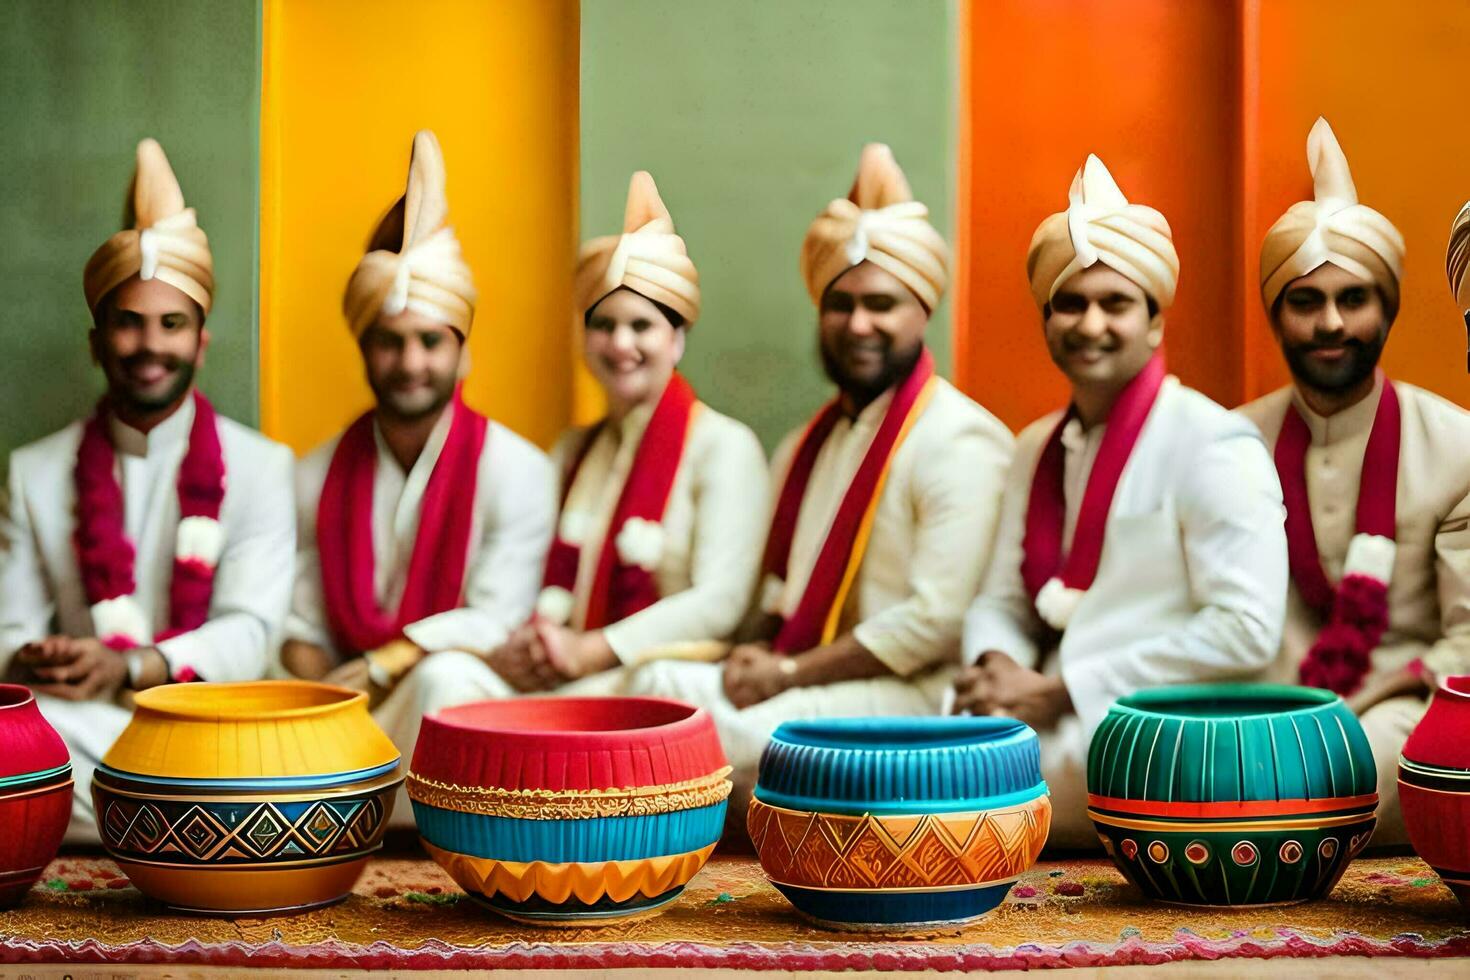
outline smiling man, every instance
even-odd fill
[[[1307,143],[1315,199],[1294,204],[1270,229],[1263,244],[1260,267],[1262,297],[1294,383],[1241,409],[1260,429],[1272,448],[1285,497],[1292,583],[1279,672],[1283,679],[1330,689],[1344,696],[1363,721],[1377,762],[1380,802],[1376,843],[1402,843],[1406,837],[1397,801],[1397,757],[1421,715],[1435,676],[1470,672],[1470,480],[1470,414],[1418,387],[1387,379],[1376,366],[1398,312],[1404,239],[1386,217],[1359,202],[1345,156],[1325,119],[1317,119]]]
[[[43,713],[68,743],[77,783],[68,841],[98,840],[89,785],[92,771],[130,719],[127,693],[171,682],[252,680],[263,676],[286,613],[294,547],[290,450],[218,415],[194,383],[211,339],[206,323],[215,289],[210,248],[158,142],[141,141],[128,205],[133,226],[112,236],[91,257],[84,274],[84,291],[93,320],[90,349],[106,380],[106,391],[92,416],[11,454],[8,512],[0,525],[0,657],[7,679],[31,686]]]
[[[1153,208],[1128,202],[1100,160],[1090,156],[1072,184],[1068,209],[1042,221],[1031,242],[1026,266],[1049,354],[1071,385],[1071,403],[1023,430],[1005,489],[994,560],[963,628],[966,669],[955,686],[955,711],[1017,717],[1041,733],[1042,765],[1053,799],[1052,845],[1075,848],[1097,841],[1086,811],[1086,759],[1091,733],[1113,699],[1147,687],[1243,677],[1268,666],[1280,641],[1287,576],[1280,490],[1260,437],[1248,423],[1166,375],[1162,350],[1163,314],[1174,298],[1179,266],[1167,220]]]
[[[634,685],[711,708],[741,789],[746,789],[771,731],[784,720],[846,715],[915,715],[936,713],[957,665],[961,618],[987,564],[1012,437],[1001,423],[938,376],[923,334],[947,283],[948,250],[886,145],[865,147],[850,195],[830,203],[809,228],[801,255],[801,273],[818,311],[818,349],[837,394],[811,421],[785,439],[773,460],[773,514],[763,549],[763,586],[748,637],[719,665],[660,662],[641,668]]]
[[[485,656],[528,618],[553,524],[553,472],[545,454],[509,430],[471,410],[459,395],[477,292],[448,219],[443,158],[435,135],[425,129],[414,138],[406,193],[380,222],[346,289],[343,308],[377,404],[339,435],[301,461],[297,483],[299,552],[297,580],[281,659],[289,673],[371,692],[378,722],[409,759],[423,712],[473,699],[475,693],[456,672],[438,666]],[[413,812],[402,798],[393,822],[411,825]]]

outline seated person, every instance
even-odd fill
[[[1470,423],[1470,413],[1414,385],[1387,379],[1376,366],[1398,311],[1404,239],[1385,216],[1359,202],[1345,156],[1326,121],[1319,118],[1307,141],[1316,199],[1293,205],[1268,232],[1261,254],[1262,296],[1293,383],[1240,409],[1272,446],[1286,502],[1291,578],[1285,633],[1276,672],[1281,680],[1327,688],[1343,695],[1362,721],[1374,753],[1380,798],[1375,845],[1408,842],[1398,802],[1398,759],[1406,739],[1424,713],[1434,676],[1470,672]]]
[[[1097,837],[1086,814],[1086,763],[1091,733],[1113,700],[1146,687],[1249,677],[1269,664],[1281,639],[1287,569],[1280,489],[1259,434],[1243,420],[1166,375],[1162,350],[1163,314],[1174,298],[1179,266],[1168,223],[1157,210],[1128,202],[1100,160],[1091,156],[1073,182],[1068,210],[1046,218],[1033,237],[1026,266],[1049,354],[1071,385],[1071,403],[1023,430],[1005,490],[994,560],[963,627],[966,668],[956,686],[955,711],[1016,717],[1037,729],[1054,809],[1050,843],[1062,847],[1095,846]]]
[[[675,370],[700,309],[699,276],[648,172],[631,178],[623,234],[594,239],[583,246],[576,283],[577,302],[584,313],[583,360],[606,396],[607,416],[588,428],[574,428],[560,439],[553,454],[561,476],[561,511],[534,619],[488,657],[489,670],[465,664],[462,680],[481,698],[548,692],[567,695],[621,694],[631,667],[660,658],[706,658],[721,655],[754,590],[759,564],[765,460],[760,444],[749,428],[699,402],[689,382]]]
[[[206,322],[215,288],[210,247],[158,142],[141,141],[129,204],[134,226],[112,236],[93,254],[84,271],[84,292],[94,320],[89,347],[106,380],[106,391],[92,415],[11,454],[8,511],[0,525],[0,667],[7,679],[33,688],[41,712],[66,741],[76,783],[68,843],[97,843],[98,832],[90,786],[93,771],[131,719],[130,692],[177,681],[249,681],[263,677],[289,602],[295,528],[291,505],[292,455],[288,449],[217,413],[194,385],[211,338]]]
[[[710,708],[735,771],[736,793],[748,793],[759,757],[772,731],[781,721],[843,715],[924,715],[936,713],[956,669],[961,621],[988,559],[1012,437],[999,421],[939,377],[922,338],[947,281],[947,250],[886,145],[866,146],[851,194],[832,202],[808,229],[800,267],[818,314],[819,352],[837,394],[811,421],[786,438],[772,465],[774,512],[764,546],[762,603],[747,625],[749,640],[734,647],[723,664],[659,662],[640,669],[632,684],[636,691],[674,697]],[[744,820],[738,802],[731,816]]]
[[[541,450],[465,405],[460,390],[476,296],[469,269],[447,220],[444,163],[438,143],[431,131],[415,135],[406,193],[381,222],[347,286],[343,312],[358,344],[375,405],[339,435],[301,460],[297,479],[298,571],[281,659],[288,673],[371,692],[376,720],[409,760],[424,712],[475,699],[475,689],[458,673],[464,660],[478,664],[530,615],[553,523],[553,471]],[[392,823],[412,826],[412,809],[401,795]]]

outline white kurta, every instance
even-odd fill
[[[713,713],[738,786],[748,790],[761,753],[776,726],[785,720],[852,715],[935,714],[954,673],[963,615],[989,560],[1004,478],[1014,439],[1004,425],[941,378],[932,398],[892,458],[876,511],[868,546],[839,619],[838,636],[849,632],[892,671],[891,676],[793,689],[744,710],[736,710],[722,694],[722,664],[659,662],[641,667],[629,684],[633,692],[675,697],[706,707]],[[783,616],[794,612],[836,511],[889,406],[891,391],[865,408],[855,419],[841,419],[819,452],[797,519],[785,586],[776,600]],[[786,438],[772,466],[772,496],[778,495],[805,426]]]
[[[603,696],[623,693],[631,667],[665,657],[705,656],[709,651],[723,652],[723,642],[738,624],[751,599],[757,576],[766,516],[764,458],[758,439],[747,427],[705,406],[696,414],[662,519],[664,547],[653,573],[662,598],[644,610],[605,628],[603,634],[624,666],[566,684],[550,694]],[[614,510],[652,410],[646,409],[630,414],[620,426],[605,426],[585,456],[564,508],[584,530],[571,626],[579,628],[588,600],[597,560]],[[514,697],[517,693],[485,664],[460,657],[439,657],[414,669],[432,675],[447,672],[467,679],[460,681],[477,699]],[[586,430],[574,429],[560,439],[552,456],[564,480]],[[446,706],[437,695],[428,695],[434,708]],[[420,684],[424,692],[438,685]]]
[[[1401,413],[1401,441],[1396,503],[1396,555],[1388,590],[1389,626],[1373,656],[1370,678],[1395,673],[1417,658],[1438,676],[1470,673],[1470,468],[1470,413],[1416,386],[1394,382]],[[1310,411],[1291,385],[1243,407],[1240,412],[1255,423],[1273,449],[1289,406],[1297,405],[1311,433],[1305,469],[1313,527],[1322,563],[1330,581],[1339,581],[1350,540],[1356,532],[1356,514],[1364,454],[1382,393],[1382,374],[1369,397],[1328,418]],[[1377,763],[1380,805],[1375,843],[1404,842],[1406,836],[1397,802],[1397,763],[1403,744],[1428,705],[1425,699],[1401,696],[1372,707],[1362,717]],[[1284,641],[1272,673],[1284,683],[1297,683],[1299,668],[1324,622],[1303,600],[1293,585],[1290,591]]]
[[[288,449],[228,419],[217,418],[226,469],[226,491],[220,515],[226,543],[216,568],[208,621],[198,629],[157,644],[172,673],[189,666],[205,681],[252,680],[262,676],[277,642],[289,600],[295,537],[291,491],[293,457]],[[10,460],[8,509],[0,534],[0,668],[20,646],[54,633],[73,636],[96,635],[73,547],[76,498],[74,471],[83,425],[81,421],[12,453]],[[135,547],[135,597],[156,633],[166,628],[179,511],[176,479],[196,410],[191,399],[146,435],[114,421],[112,431],[125,507],[125,533]],[[89,787],[92,771],[130,719],[130,711],[114,702],[66,702],[40,695],[40,709],[68,743],[76,775],[74,815],[67,840],[79,842],[97,841]]]
[[[477,656],[496,647],[530,616],[550,539],[555,509],[553,469],[544,452],[503,426],[490,421],[479,463],[463,591],[464,605],[405,626],[406,637],[431,655],[412,669],[373,715],[409,762],[424,711],[477,699],[473,666],[484,666]],[[373,430],[377,448],[372,516],[376,600],[382,610],[396,609],[404,591],[417,536],[423,496],[447,438],[452,415],[446,410],[411,469],[404,472],[375,425]],[[318,645],[340,658],[350,653],[334,647],[323,596],[317,536],[317,506],[340,435],[310,453],[298,464],[296,487],[298,539],[297,575],[286,627],[286,638]],[[412,825],[412,813],[401,794],[392,819],[395,825]],[[444,671],[434,662],[444,652],[464,670]]]
[[[972,663],[986,650],[999,650],[1025,666],[1062,676],[1076,711],[1042,736],[1043,771],[1054,796],[1052,842],[1059,846],[1092,846],[1097,838],[1085,816],[1087,749],[1092,732],[1114,699],[1152,686],[1247,678],[1267,667],[1281,639],[1287,571],[1282,499],[1274,467],[1256,430],[1201,394],[1167,380],[1119,479],[1109,514],[1098,572],[1054,650],[1045,647],[1046,632],[1020,577],[1025,523],[1032,480],[1040,454],[1061,416],[1058,411],[1023,430],[1006,487],[995,556],[981,593],[965,617],[965,660]],[[1074,525],[1101,435],[1076,429],[1064,436],[1064,487],[1069,529]]]

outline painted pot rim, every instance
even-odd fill
[[[216,722],[303,719],[335,714],[367,703],[367,694],[342,687],[305,680],[262,680],[260,681],[161,685],[139,692],[135,698],[136,709],[158,717]],[[308,703],[290,704],[291,700]]]
[[[22,708],[35,702],[34,692],[28,687],[24,685],[7,683],[0,683],[0,711]]]
[[[1463,675],[1450,675],[1440,678],[1437,687],[1437,693],[1449,699],[1464,702],[1470,702],[1470,674]]]
[[[1214,723],[1312,714],[1342,702],[1337,694],[1323,689],[1280,684],[1254,683],[1227,683],[1168,686],[1147,689],[1116,699],[1109,711],[1137,716]],[[1231,702],[1280,702],[1280,708],[1231,713],[1227,709]],[[1225,709],[1218,713],[1206,714],[1189,708],[1196,704]]]
[[[983,716],[944,716],[940,717],[863,717],[818,719],[782,722],[771,738],[793,745],[859,752],[919,751],[990,744],[1031,734],[1031,728],[1014,719]]]
[[[401,759],[395,756],[393,760],[380,765],[352,771],[294,776],[197,778],[175,777],[130,771],[100,763],[94,773],[94,783],[99,779],[111,789],[120,789],[110,785],[112,781],[119,780],[141,784],[156,792],[170,790],[176,791],[184,798],[188,797],[188,789],[217,794],[221,792],[269,792],[273,791],[309,793],[347,787],[351,790],[359,784],[392,775],[399,784],[405,780],[400,768]]]
[[[425,718],[443,727],[484,736],[520,738],[529,737],[548,741],[581,740],[591,736],[633,736],[654,732],[667,732],[701,725],[705,709],[678,700],[652,697],[563,697],[559,698],[525,698],[484,700],[437,710]],[[589,720],[589,713],[610,707],[626,709],[639,724],[601,724]],[[636,716],[639,711],[665,714],[655,719]]]

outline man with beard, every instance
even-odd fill
[[[1291,581],[1286,627],[1278,670],[1283,679],[1336,691],[1359,714],[1374,750],[1380,798],[1376,843],[1402,843],[1406,838],[1397,799],[1397,760],[1403,744],[1424,710],[1434,676],[1470,671],[1470,476],[1470,414],[1417,387],[1388,379],[1375,367],[1399,308],[1403,237],[1383,215],[1360,203],[1345,157],[1327,121],[1318,118],[1307,142],[1315,199],[1294,204],[1270,229],[1263,244],[1260,267],[1262,297],[1294,383],[1242,408],[1272,447],[1286,502]]]
[[[193,383],[211,338],[205,321],[215,292],[210,248],[159,144],[148,138],[139,143],[129,205],[133,226],[114,235],[93,254],[84,271],[84,292],[93,317],[90,349],[108,387],[92,416],[11,454],[8,512],[0,525],[0,656],[6,679],[32,687],[41,710],[68,744],[77,783],[68,841],[97,842],[90,786],[91,773],[129,720],[128,693],[171,682],[252,680],[263,675],[286,613],[294,547],[290,451],[216,413]]]
[[[772,729],[784,720],[847,715],[922,715],[935,713],[955,670],[962,616],[987,563],[1012,437],[1001,423],[938,376],[922,337],[947,282],[948,251],[887,146],[866,146],[849,197],[832,201],[807,230],[800,269],[818,313],[819,350],[838,393],[811,421],[786,439],[775,456],[773,515],[763,556],[763,582],[748,641],[735,646],[722,665],[657,662],[641,668],[634,687],[703,704],[713,712],[740,788],[746,788]]]
[[[370,692],[379,723],[409,759],[423,712],[472,699],[474,693],[452,673],[433,669],[434,657],[488,654],[529,618],[553,524],[554,476],[547,456],[522,438],[466,407],[459,393],[477,292],[447,217],[444,162],[436,137],[425,129],[414,138],[406,192],[382,219],[346,288],[343,311],[358,344],[376,404],[342,433],[305,457],[297,469],[298,553],[296,584],[281,659],[289,673]],[[394,822],[412,823],[412,811],[402,799]]]
[[[1005,489],[994,560],[963,628],[966,668],[955,687],[955,711],[1016,717],[1041,734],[1041,763],[1053,800],[1052,845],[1089,846],[1097,839],[1087,815],[1086,763],[1091,734],[1113,700],[1144,688],[1243,677],[1266,667],[1280,643],[1287,578],[1280,491],[1261,439],[1248,423],[1167,375],[1162,355],[1163,315],[1175,296],[1179,265],[1168,223],[1157,210],[1128,202],[1101,161],[1090,155],[1072,184],[1068,209],[1042,221],[1028,251],[1027,272],[1049,354],[1071,384],[1071,404],[1023,430]]]

